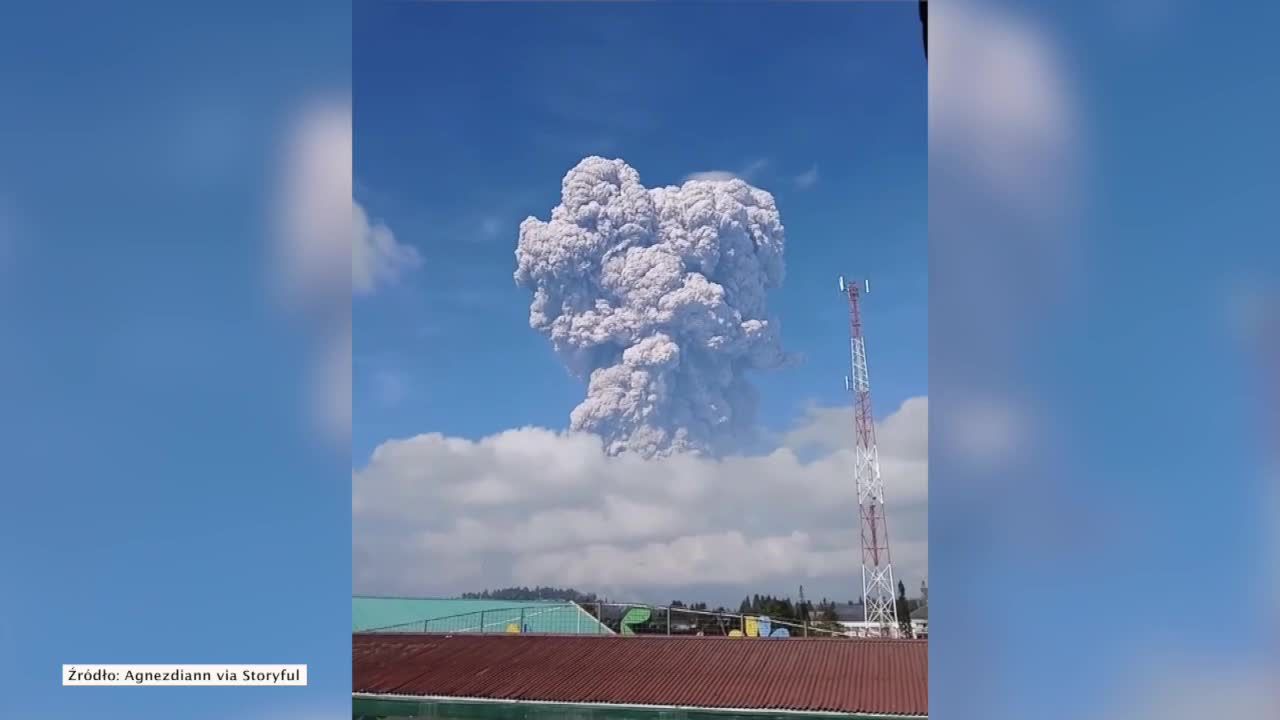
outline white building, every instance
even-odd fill
[[[865,621],[864,606],[860,603],[844,603],[835,605],[835,610],[839,625],[845,629],[850,635],[859,636],[875,637],[880,636],[881,628],[879,624]],[[911,617],[912,635],[917,638],[928,638],[928,608],[926,604],[912,612]]]

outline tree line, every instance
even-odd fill
[[[480,592],[470,592],[461,594],[461,599],[519,601],[554,600],[567,602],[588,603],[607,602],[593,593],[582,593],[571,588],[566,589],[539,586],[531,589],[527,587],[512,587],[495,590],[484,590]]]

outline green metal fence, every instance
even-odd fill
[[[367,630],[367,632],[477,633],[498,633],[511,632],[553,634],[612,634],[613,632],[583,608],[572,603],[490,609],[413,621]]]
[[[683,635],[773,637],[841,637],[849,634],[836,623],[815,623],[753,615],[692,610],[688,608],[621,603],[594,603],[580,604],[571,603],[524,605],[507,608],[495,608],[410,621],[369,629],[364,632],[481,633],[510,633],[622,635]]]

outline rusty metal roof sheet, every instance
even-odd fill
[[[690,637],[619,637],[519,635],[354,634],[353,639],[353,693],[527,701],[837,712],[927,716],[927,642],[909,640],[777,639]]]

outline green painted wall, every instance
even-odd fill
[[[413,598],[352,597],[352,633],[392,627],[406,631],[447,632],[479,632],[482,621],[486,632],[504,632],[508,625],[524,623],[530,632],[566,634],[612,634],[609,630],[580,608],[561,602],[533,602]]]

